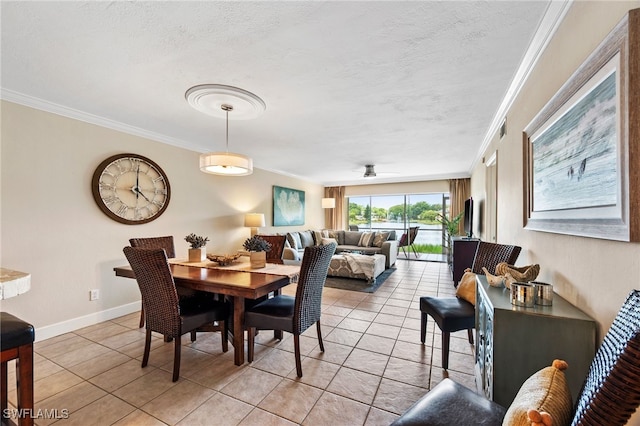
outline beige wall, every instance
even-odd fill
[[[140,294],[134,281],[114,276],[112,267],[127,263],[121,250],[131,237],[174,235],[177,255],[186,257],[188,246],[183,237],[192,232],[210,237],[207,252],[228,253],[238,250],[250,231],[243,227],[243,212],[264,212],[267,225],[259,230],[264,233],[324,227],[324,215],[320,204],[323,186],[257,169],[248,177],[222,177],[205,174],[198,170],[198,153],[7,102],[2,102],[1,210],[1,263],[3,267],[32,273],[32,289],[24,295],[2,301],[2,308],[34,324],[38,340],[139,309]],[[148,224],[129,226],[112,221],[98,209],[91,195],[90,180],[97,165],[108,156],[123,152],[133,152],[150,158],[162,167],[170,180],[172,195],[169,206],[162,216]],[[273,184],[306,191],[306,225],[299,227],[272,227],[272,188]],[[102,297],[97,301],[89,301],[89,289],[99,289]]]
[[[524,247],[517,264],[539,263],[542,267],[539,279],[553,283],[557,292],[595,318],[600,326],[600,339],[611,323],[617,311],[631,290],[640,287],[640,244],[619,242],[525,230],[523,226],[523,164],[522,131],[562,85],[606,36],[629,9],[640,7],[640,2],[574,2],[519,95],[507,114],[508,132],[499,143],[496,136],[484,154],[486,159],[498,150],[498,230],[498,242],[516,244]],[[485,199],[484,179],[486,173],[484,164],[478,164],[472,175],[472,194],[475,199]],[[636,193],[640,188],[632,188]]]

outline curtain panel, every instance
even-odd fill
[[[325,209],[325,228],[339,230],[345,229],[344,218],[344,211],[345,189],[344,185],[339,187],[324,187],[324,194],[325,198],[335,198],[335,208],[329,208]]]
[[[465,178],[463,179],[453,179],[449,180],[450,205],[449,214],[449,219],[453,219],[464,210],[465,201],[470,197],[470,178]],[[458,233],[460,235],[463,231],[463,224],[461,220],[459,224]]]

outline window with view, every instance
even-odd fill
[[[384,231],[395,230],[397,239],[411,227],[419,226],[419,231],[413,245],[418,253],[442,253],[442,248],[444,235],[442,223],[439,221],[439,217],[448,211],[449,193],[438,193],[436,194],[411,194],[367,196],[353,196],[348,198],[349,214],[349,229],[354,230]]]

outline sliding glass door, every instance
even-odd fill
[[[413,245],[419,253],[442,253],[443,227],[437,217],[447,210],[448,194],[438,193],[436,194],[411,194],[372,196],[353,196],[348,198],[349,212],[349,228],[353,230],[383,231],[390,230],[395,230],[397,239],[411,227],[420,227]]]

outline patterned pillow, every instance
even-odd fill
[[[387,241],[389,237],[390,233],[388,232],[378,232],[376,234],[372,245],[378,247],[382,247],[383,243]]]
[[[297,249],[302,248],[302,244],[298,232],[287,233],[287,239],[289,242],[292,248]]]
[[[375,232],[363,232],[358,243],[358,246],[363,247],[370,247],[372,244],[375,238]]]
[[[313,235],[314,243],[316,246],[322,245],[323,232],[319,231],[312,231]]]
[[[572,410],[572,398],[566,380],[564,372],[568,365],[565,361],[555,359],[551,366],[543,368],[531,376],[524,382],[507,411],[503,420],[503,426],[530,425],[529,412],[534,411],[540,413],[545,412],[552,420],[554,425],[570,425]]]
[[[327,237],[321,239],[321,245],[336,244],[337,246],[337,241],[333,238],[329,238]]]

